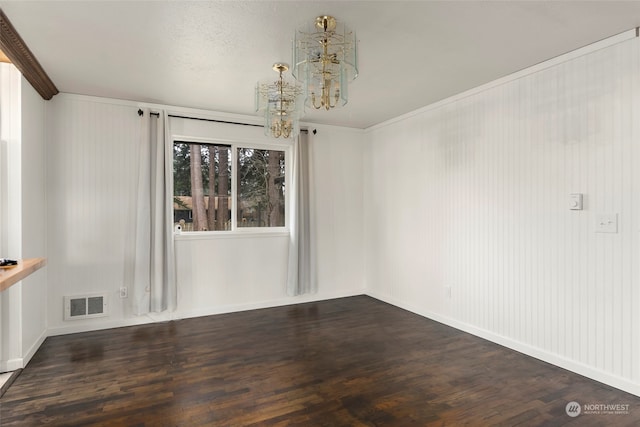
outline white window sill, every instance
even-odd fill
[[[250,238],[268,238],[289,237],[290,233],[286,230],[266,230],[262,231],[252,230],[239,230],[237,231],[221,231],[199,232],[190,232],[174,233],[174,240],[178,241],[199,240],[233,239]]]

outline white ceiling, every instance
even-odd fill
[[[357,32],[360,76],[349,86],[349,102],[345,107],[331,111],[308,111],[303,121],[365,128],[567,52],[640,25],[640,2],[594,1],[342,1],[336,2],[294,1],[23,1],[0,0],[0,6],[61,92],[74,93],[253,115],[255,81],[276,77],[270,66],[275,62],[291,62],[291,39],[296,28],[320,15],[329,14],[344,22]]]

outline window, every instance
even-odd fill
[[[238,227],[281,227],[285,226],[284,167],[284,151],[237,148],[238,187],[237,202],[237,221]]]
[[[175,225],[180,224],[185,232],[200,231],[228,231],[243,228],[263,228],[286,227],[285,178],[285,150],[262,149],[237,145],[175,141],[173,149],[173,169],[174,189],[173,208]]]

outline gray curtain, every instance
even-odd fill
[[[134,313],[139,315],[151,312],[172,311],[176,309],[176,293],[175,262],[172,220],[172,152],[168,135],[168,118],[164,110],[153,114],[148,110],[142,110],[139,149],[139,168],[137,190],[135,197],[136,216],[134,237],[133,270],[133,282],[130,287]]]
[[[315,230],[313,214],[313,188],[311,164],[310,160],[312,151],[313,137],[310,132],[301,132],[293,148],[293,164],[291,194],[293,199],[290,217],[290,232],[287,293],[292,296],[317,292],[315,240]]]

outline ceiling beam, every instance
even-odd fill
[[[0,8],[0,49],[13,64],[15,65],[25,78],[41,96],[44,100],[49,100],[60,91],[58,90],[8,19],[4,13]]]

